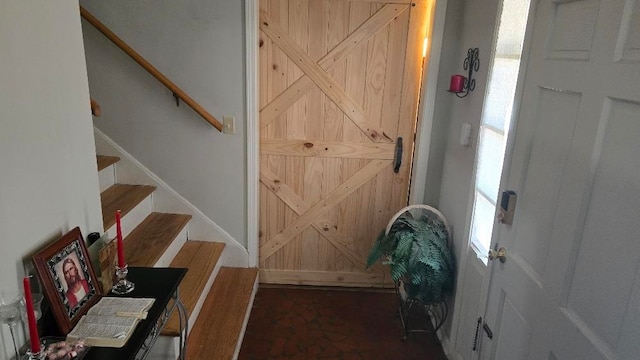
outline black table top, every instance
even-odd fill
[[[151,332],[158,319],[159,319],[188,270],[183,268],[152,268],[130,267],[127,279],[135,283],[135,289],[130,293],[121,297],[146,297],[155,299],[153,306],[149,311],[146,319],[139,322],[134,332],[123,348],[91,347],[83,358],[85,360],[115,360],[133,359]],[[119,296],[110,293],[106,296]]]

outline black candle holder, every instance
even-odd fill
[[[46,358],[44,351],[41,349],[39,352],[35,353],[34,354],[31,350],[27,350],[27,351],[24,358],[26,360],[45,360]]]
[[[116,266],[115,271],[116,276],[118,280],[116,284],[112,287],[112,291],[114,294],[121,295],[127,294],[133,291],[135,287],[134,283],[126,279],[128,272],[128,268],[126,263],[123,268]]]
[[[463,69],[466,70],[468,75],[465,79],[463,87],[463,91],[459,92],[453,92],[457,97],[462,98],[466,97],[469,93],[475,89],[476,82],[473,78],[473,73],[479,71],[479,48],[469,48],[465,59],[463,63]]]

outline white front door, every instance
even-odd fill
[[[491,279],[484,322],[490,331],[481,329],[481,358],[505,360],[530,359],[640,359],[640,0],[540,0],[531,19],[533,23],[527,38],[531,47],[516,130],[513,154],[502,188],[516,191],[518,197],[514,225],[499,225],[493,246],[507,249],[506,263],[493,261],[489,272]]]

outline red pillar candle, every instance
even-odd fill
[[[121,219],[120,210],[116,210],[116,220],[117,242],[118,265],[118,267],[123,268],[125,267],[125,263],[124,250],[122,235],[121,224]]]
[[[458,93],[463,92],[464,87],[465,77],[461,75],[452,75],[451,78],[449,91],[451,92]]]
[[[39,337],[35,315],[34,311],[33,302],[30,286],[30,281],[28,277],[25,277],[23,280],[24,293],[26,313],[27,313],[31,352],[35,354],[40,352],[40,346]]]

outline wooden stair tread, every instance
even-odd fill
[[[225,244],[213,242],[188,240],[184,245],[171,263],[170,267],[188,268],[188,271],[181,283],[180,288],[180,298],[187,311],[189,317],[192,313],[223,251]],[[180,336],[179,318],[176,310],[163,330],[161,335],[170,336]]]
[[[117,210],[121,210],[121,216],[125,215],[154,191],[157,187],[146,185],[138,185],[116,184],[101,192],[101,197],[103,221],[105,231],[115,224],[115,213]]]
[[[218,274],[211,290],[208,295],[188,340],[187,359],[210,359],[225,360],[233,358],[251,298],[258,271],[254,268],[233,268],[223,267]]]
[[[129,266],[152,267],[160,258],[171,243],[187,224],[191,218],[191,215],[158,213],[152,213],[143,221],[124,239],[125,257]]]
[[[119,161],[120,159],[121,158],[115,156],[97,155],[97,165],[98,171],[100,171],[109,166]]]

